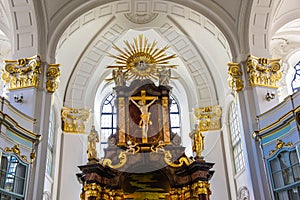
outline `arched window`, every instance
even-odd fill
[[[170,96],[171,103],[170,110],[170,118],[171,130],[173,133],[177,133],[180,137],[181,136],[181,132],[180,127],[181,127],[180,112],[179,106],[177,100],[172,96]]]
[[[300,171],[299,160],[295,149],[290,150],[286,150],[282,151],[274,157],[269,160],[269,171],[271,178],[272,185],[274,193],[275,200],[295,199],[299,199],[300,189]]]
[[[245,166],[245,162],[244,157],[241,140],[241,134],[240,127],[239,123],[238,112],[235,102],[232,102],[229,109],[229,125],[231,136],[231,140],[233,155],[234,160],[235,172],[237,173],[242,170]]]
[[[300,60],[294,67],[295,73],[292,81],[291,84],[292,91],[293,93],[299,90],[300,86]]]
[[[52,177],[53,173],[53,162],[54,144],[55,127],[54,123],[55,123],[54,113],[53,115],[53,111],[51,108],[49,123],[49,130],[48,141],[47,152],[46,169],[46,174]]]
[[[105,98],[100,109],[100,116],[101,114],[100,121],[101,129],[100,134],[101,148],[105,148],[107,145],[107,140],[110,135],[114,133],[115,133],[117,125],[116,118],[116,110],[114,106],[115,95],[112,93]]]

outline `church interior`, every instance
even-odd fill
[[[292,0],[180,0],[0,0],[0,58],[1,62],[0,157],[0,200],[7,200],[159,200],[300,200],[300,84],[300,0]]]

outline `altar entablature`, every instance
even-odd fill
[[[62,130],[67,133],[85,133],[87,132],[86,128],[88,120],[90,116],[90,109],[86,109],[70,108],[64,107],[62,110],[61,117],[62,115]]]

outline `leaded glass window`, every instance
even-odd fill
[[[16,156],[3,154],[1,157],[0,180],[0,199],[11,199],[20,200],[24,199],[26,186],[27,171],[27,167],[28,165],[20,161]]]
[[[269,161],[270,174],[272,182],[273,192],[274,190],[274,196],[276,200],[287,200],[285,199],[294,200],[300,200],[300,171],[299,160],[295,149],[288,151],[286,150],[281,152],[275,157],[270,160]]]
[[[101,109],[101,116],[100,120],[101,130],[100,137],[101,145],[102,145],[106,146],[107,144],[108,137],[112,134],[115,133],[117,125],[116,116],[116,110],[114,106],[115,95],[112,93],[105,98],[100,109]]]
[[[52,109],[50,113],[49,127],[48,144],[47,152],[46,169],[46,173],[51,177],[53,173],[53,160],[54,142],[54,134],[55,130],[54,121],[54,115],[52,111]]]
[[[180,127],[181,127],[180,112],[179,106],[177,100],[172,96],[170,96],[171,103],[170,108],[170,118],[171,130],[173,133],[177,133],[180,137],[181,136],[181,132]]]
[[[294,66],[295,72],[294,77],[291,83],[291,85],[293,93],[299,90],[300,86],[300,61]]]
[[[235,102],[232,102],[230,106],[229,113],[229,125],[231,136],[231,140],[233,155],[234,160],[235,172],[237,173],[242,170],[245,166],[245,162],[244,157],[241,140],[241,131],[239,123],[238,110]]]

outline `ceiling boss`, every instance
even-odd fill
[[[133,43],[129,43],[126,39],[124,42],[125,46],[123,50],[114,44],[111,46],[119,53],[118,55],[108,54],[111,57],[115,59],[116,65],[111,65],[106,68],[113,68],[113,77],[106,80],[109,81],[115,80],[116,86],[124,86],[127,80],[142,79],[146,79],[159,80],[161,85],[167,85],[170,78],[171,78],[170,69],[177,66],[173,64],[169,64],[169,60],[175,58],[176,54],[167,55],[166,52],[169,47],[168,45],[160,49],[156,47],[157,42],[148,43],[148,39],[141,34],[138,37],[133,39]]]

